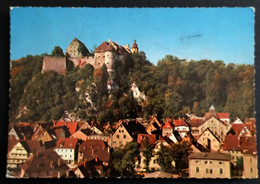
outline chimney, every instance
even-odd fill
[[[92,157],[94,154],[94,149],[92,147]]]
[[[84,160],[83,164],[85,168],[86,166],[86,162]]]
[[[98,162],[98,157],[95,157],[95,162]]]
[[[23,139],[24,140],[26,140],[26,136],[24,134]]]

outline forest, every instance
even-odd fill
[[[201,117],[207,110],[213,104],[217,112],[226,112],[230,113],[231,119],[238,117],[242,120],[253,117],[255,112],[254,89],[254,65],[236,64],[231,63],[227,64],[220,60],[212,61],[211,60],[187,61],[171,55],[167,55],[158,61],[157,65],[152,64],[146,57],[144,52],[142,51],[131,55],[127,59],[127,64],[123,66],[121,63],[116,63],[116,69],[114,75],[109,75],[104,64],[100,69],[94,70],[93,66],[88,64],[82,68],[74,67],[73,63],[67,60],[67,73],[65,76],[52,71],[41,73],[43,59],[46,54],[38,55],[33,56],[29,55],[18,60],[11,61],[11,78],[10,83],[11,87],[10,96],[10,122],[17,122],[22,121],[31,122],[38,121],[59,120],[65,116],[65,111],[69,113],[74,117],[82,120],[91,121],[98,121],[103,124],[107,122],[114,122],[120,119],[141,117],[147,119],[152,115],[156,114],[158,118],[164,118],[168,117],[173,118],[183,117],[187,113],[193,113]],[[146,100],[138,103],[133,97],[131,89],[131,82],[135,82],[139,88],[146,96]],[[60,49],[55,48],[51,55],[64,55]],[[108,83],[115,87],[108,89]]]

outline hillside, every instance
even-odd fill
[[[10,122],[16,122],[20,121],[57,120],[65,117],[63,112],[67,111],[73,118],[80,118],[88,121],[97,120],[102,123],[115,121],[124,118],[131,118],[140,117],[149,118],[150,115],[157,114],[158,117],[179,117],[192,112],[197,115],[201,115],[208,110],[209,106],[213,103],[218,112],[229,112],[232,119],[238,116],[243,119],[254,117],[254,66],[250,65],[240,65],[230,64],[226,65],[221,61],[213,61],[208,60],[192,61],[181,60],[176,57],[168,55],[158,61],[157,67],[147,60],[144,52],[139,52],[131,56],[134,65],[124,66],[116,65],[115,74],[110,76],[107,71],[105,65],[100,69],[94,69],[93,66],[88,64],[82,68],[71,66],[67,68],[67,74],[64,76],[52,71],[41,74],[41,68],[44,55],[38,56],[27,56],[17,61],[12,61],[11,82]],[[135,82],[139,88],[146,96],[146,100],[138,104],[134,98],[130,89],[132,82]],[[108,90],[108,82],[113,81],[117,87]]]

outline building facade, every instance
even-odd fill
[[[191,153],[189,156],[189,177],[192,178],[231,178],[230,161],[230,154],[216,153],[200,152],[202,153]]]

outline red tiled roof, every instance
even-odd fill
[[[82,153],[83,153],[83,161],[89,161],[98,157],[100,161],[109,161],[110,159],[110,149],[105,143],[103,140],[85,140],[79,147],[79,152]]]
[[[77,145],[78,139],[76,138],[59,138],[56,144],[56,148],[72,149],[75,149]]]
[[[184,126],[188,127],[188,125],[184,119],[182,118],[183,119],[178,119],[174,120],[174,123],[175,127],[180,126]]]
[[[230,134],[225,136],[224,144],[222,148],[224,149],[222,150],[240,150],[239,144],[238,137],[237,135],[232,135]]]
[[[66,122],[64,121],[59,121],[55,123],[54,127],[59,127],[66,126]]]
[[[233,129],[237,136],[238,135],[239,135],[241,131],[242,131],[245,126],[244,124],[232,124],[231,127]]]
[[[215,117],[219,119],[226,119],[230,117],[230,114],[228,113],[216,113]],[[205,113],[204,117],[207,119],[210,118],[211,114],[210,116],[210,113]]]
[[[110,43],[103,41],[105,42],[100,43],[102,44],[98,46],[95,50],[95,52],[112,51],[114,51],[114,48],[110,45],[112,44],[108,44]]]
[[[173,128],[171,124],[170,125],[170,121],[166,121],[165,126],[164,124],[163,129],[172,129]]]
[[[245,136],[238,137],[238,135],[234,135],[228,134],[230,135],[226,135],[225,138],[224,144],[222,148],[224,149],[222,150],[230,150],[245,151],[249,151],[255,152],[256,150],[256,137],[252,136],[251,137]]]
[[[75,133],[77,131],[78,127],[78,122],[68,122],[67,124],[67,128],[68,128],[71,135]]]
[[[241,147],[242,150],[247,150],[256,151],[256,137],[252,136],[250,137],[246,136],[242,136],[241,138],[240,136],[240,139],[239,143]]]
[[[187,123],[191,126],[189,127],[198,127],[202,124],[204,120],[202,119],[192,119]]]

